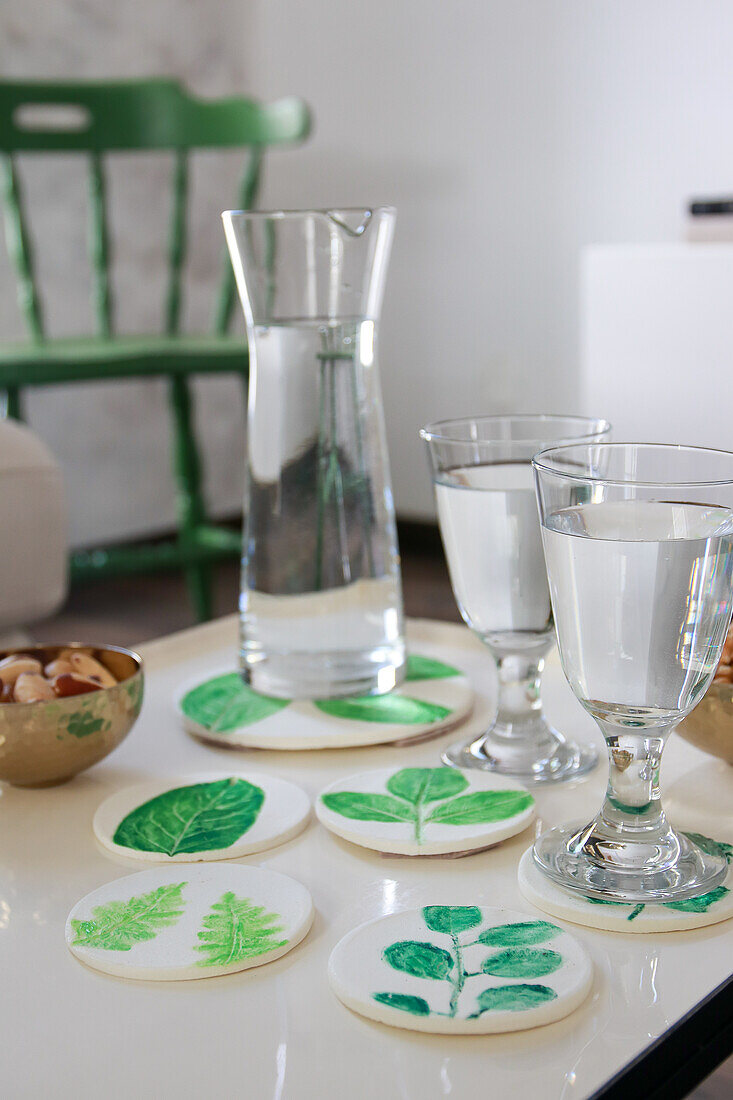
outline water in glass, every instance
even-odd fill
[[[563,668],[576,695],[591,713],[633,728],[667,726],[694,706],[714,673],[728,625],[733,584],[733,517],[728,509],[685,503],[626,500],[561,509],[545,519],[543,538],[559,632]]]
[[[379,670],[388,668],[382,690],[395,686],[394,670],[404,663],[400,583],[391,499],[384,492],[386,450],[383,446],[378,380],[372,369],[373,322],[358,319],[335,324],[313,321],[283,323],[256,327],[255,415],[251,416],[248,443],[248,506],[244,530],[240,609],[243,664],[258,690],[277,695],[326,696],[379,688]]]
[[[527,463],[501,463],[452,469],[437,475],[435,486],[437,510],[454,593],[465,620],[493,649],[510,651],[554,641],[552,617],[534,488],[531,464]]]

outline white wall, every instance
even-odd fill
[[[400,212],[385,305],[381,359],[397,505],[403,515],[429,515],[433,504],[416,428],[432,417],[507,411],[585,411],[578,409],[578,262],[580,246],[593,241],[647,241],[679,238],[685,199],[692,193],[733,192],[733,132],[728,121],[733,94],[733,4],[719,0],[513,0],[473,0],[459,4],[436,0],[373,0],[367,6],[350,0],[259,0],[256,21],[256,85],[265,96],[287,89],[305,95],[316,111],[317,131],[288,174],[271,183],[268,202],[286,205],[393,201]]]
[[[200,92],[255,91],[263,99],[296,92],[311,102],[316,131],[304,149],[271,158],[262,205],[397,204],[399,220],[384,313],[381,359],[397,505],[403,515],[431,515],[431,492],[416,429],[431,417],[507,411],[578,411],[578,259],[581,246],[594,241],[652,241],[679,238],[684,200],[691,194],[733,191],[730,113],[733,95],[733,3],[721,0],[464,0],[463,4],[436,0],[209,0],[114,4],[110,0],[7,0],[0,20],[14,33],[4,36],[0,67],[10,74],[77,72],[90,75],[178,71]],[[92,498],[76,494],[75,527],[97,523],[111,483],[111,462],[123,467],[131,501],[123,523],[169,515],[160,504],[171,486],[151,472],[166,465],[161,402],[152,411],[118,393],[116,407],[86,418],[86,438],[69,454],[69,439],[80,427],[68,402],[43,411],[44,433],[57,450],[64,448],[73,485],[83,484],[86,450],[109,463]],[[223,503],[237,496],[242,434],[226,393],[205,407],[215,453],[209,455],[209,481]],[[209,206],[198,217],[197,243],[210,247],[219,236],[215,205],[227,205],[224,169],[204,173]],[[128,283],[138,282],[133,321],[144,322],[156,269],[145,250],[130,257]],[[195,302],[215,265],[216,248],[196,271]],[[0,282],[0,338],[5,336],[11,310]],[[110,428],[124,419],[134,445],[117,433],[110,459]],[[84,260],[77,240],[68,265],[75,272]]]
[[[584,252],[581,267],[582,299],[582,339],[581,372],[584,403],[600,408],[614,425],[614,439],[687,444],[725,449],[733,448],[733,422],[730,399],[733,363],[733,244],[715,243],[592,246]]]

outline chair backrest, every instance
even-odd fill
[[[189,95],[172,79],[110,82],[28,82],[0,81],[0,195],[5,211],[8,252],[16,274],[19,304],[31,336],[42,341],[44,333],[42,308],[34,277],[34,264],[17,163],[18,154],[41,152],[84,153],[89,159],[91,217],[89,242],[94,304],[99,336],[112,335],[112,305],[109,276],[110,256],[103,154],[126,151],[171,151],[174,158],[172,178],[173,195],[167,252],[168,278],[165,311],[165,331],[172,336],[179,332],[182,272],[186,254],[186,216],[189,150],[200,148],[248,148],[249,154],[239,189],[238,204],[243,210],[253,207],[259,185],[263,151],[266,146],[296,142],[308,136],[311,116],[303,100],[290,96],[265,105],[240,97],[205,102]],[[225,262],[213,326],[216,333],[226,332],[234,303],[234,283],[229,262]]]

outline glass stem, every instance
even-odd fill
[[[609,755],[609,776],[605,800],[600,815],[600,821],[610,829],[638,830],[647,834],[651,831],[663,832],[666,828],[666,820],[661,803],[659,777],[662,752],[671,727],[651,732],[632,732],[598,720],[607,744]]]
[[[498,701],[497,714],[493,730],[496,735],[510,737],[515,740],[523,735],[535,737],[537,726],[541,721],[542,709],[540,686],[545,654],[528,656],[517,654],[495,655],[498,678]]]

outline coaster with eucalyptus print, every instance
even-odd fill
[[[314,701],[295,701],[272,698],[258,694],[245,684],[237,672],[227,672],[212,677],[184,691],[178,701],[178,708],[187,731],[202,740],[227,747],[291,750],[349,747],[405,741],[435,735],[458,724],[471,713],[474,695],[469,679],[454,667],[432,657],[412,655],[408,658],[406,679],[399,688],[387,694]]]
[[[522,831],[534,819],[534,799],[519,783],[502,775],[463,771],[448,767],[410,767],[372,770],[339,780],[321,793],[316,804],[317,817],[330,831],[355,844],[385,853],[414,856],[470,853],[493,845]]]
[[[210,977],[235,972],[270,962],[294,948],[308,933],[314,916],[311,895],[301,884],[283,874],[248,866],[212,863],[146,870],[109,883],[84,897],[70,912],[65,931],[67,946],[76,957],[91,967],[116,976],[148,980],[180,980]]]
[[[556,1021],[574,1011],[587,996],[592,984],[592,965],[587,954],[573,937],[556,924],[506,910],[473,906],[432,905],[379,918],[355,929],[338,943],[329,960],[329,978],[334,993],[346,1006],[363,1015],[395,1027],[438,1033],[485,1034],[520,1030]]]
[[[655,933],[687,930],[717,923],[733,917],[733,846],[696,833],[687,832],[688,836],[705,850],[724,855],[729,865],[728,876],[724,884],[703,895],[674,903],[631,903],[610,901],[588,897],[565,890],[544,875],[535,862],[530,848],[525,852],[520,861],[518,872],[519,887],[525,898],[542,911],[558,918],[601,930],[637,933]]]
[[[221,772],[154,780],[118,791],[101,804],[93,819],[94,833],[99,842],[113,853],[134,859],[156,862],[192,862],[240,857],[271,848],[296,836],[306,825],[311,810],[307,794],[292,783],[270,776]]]

